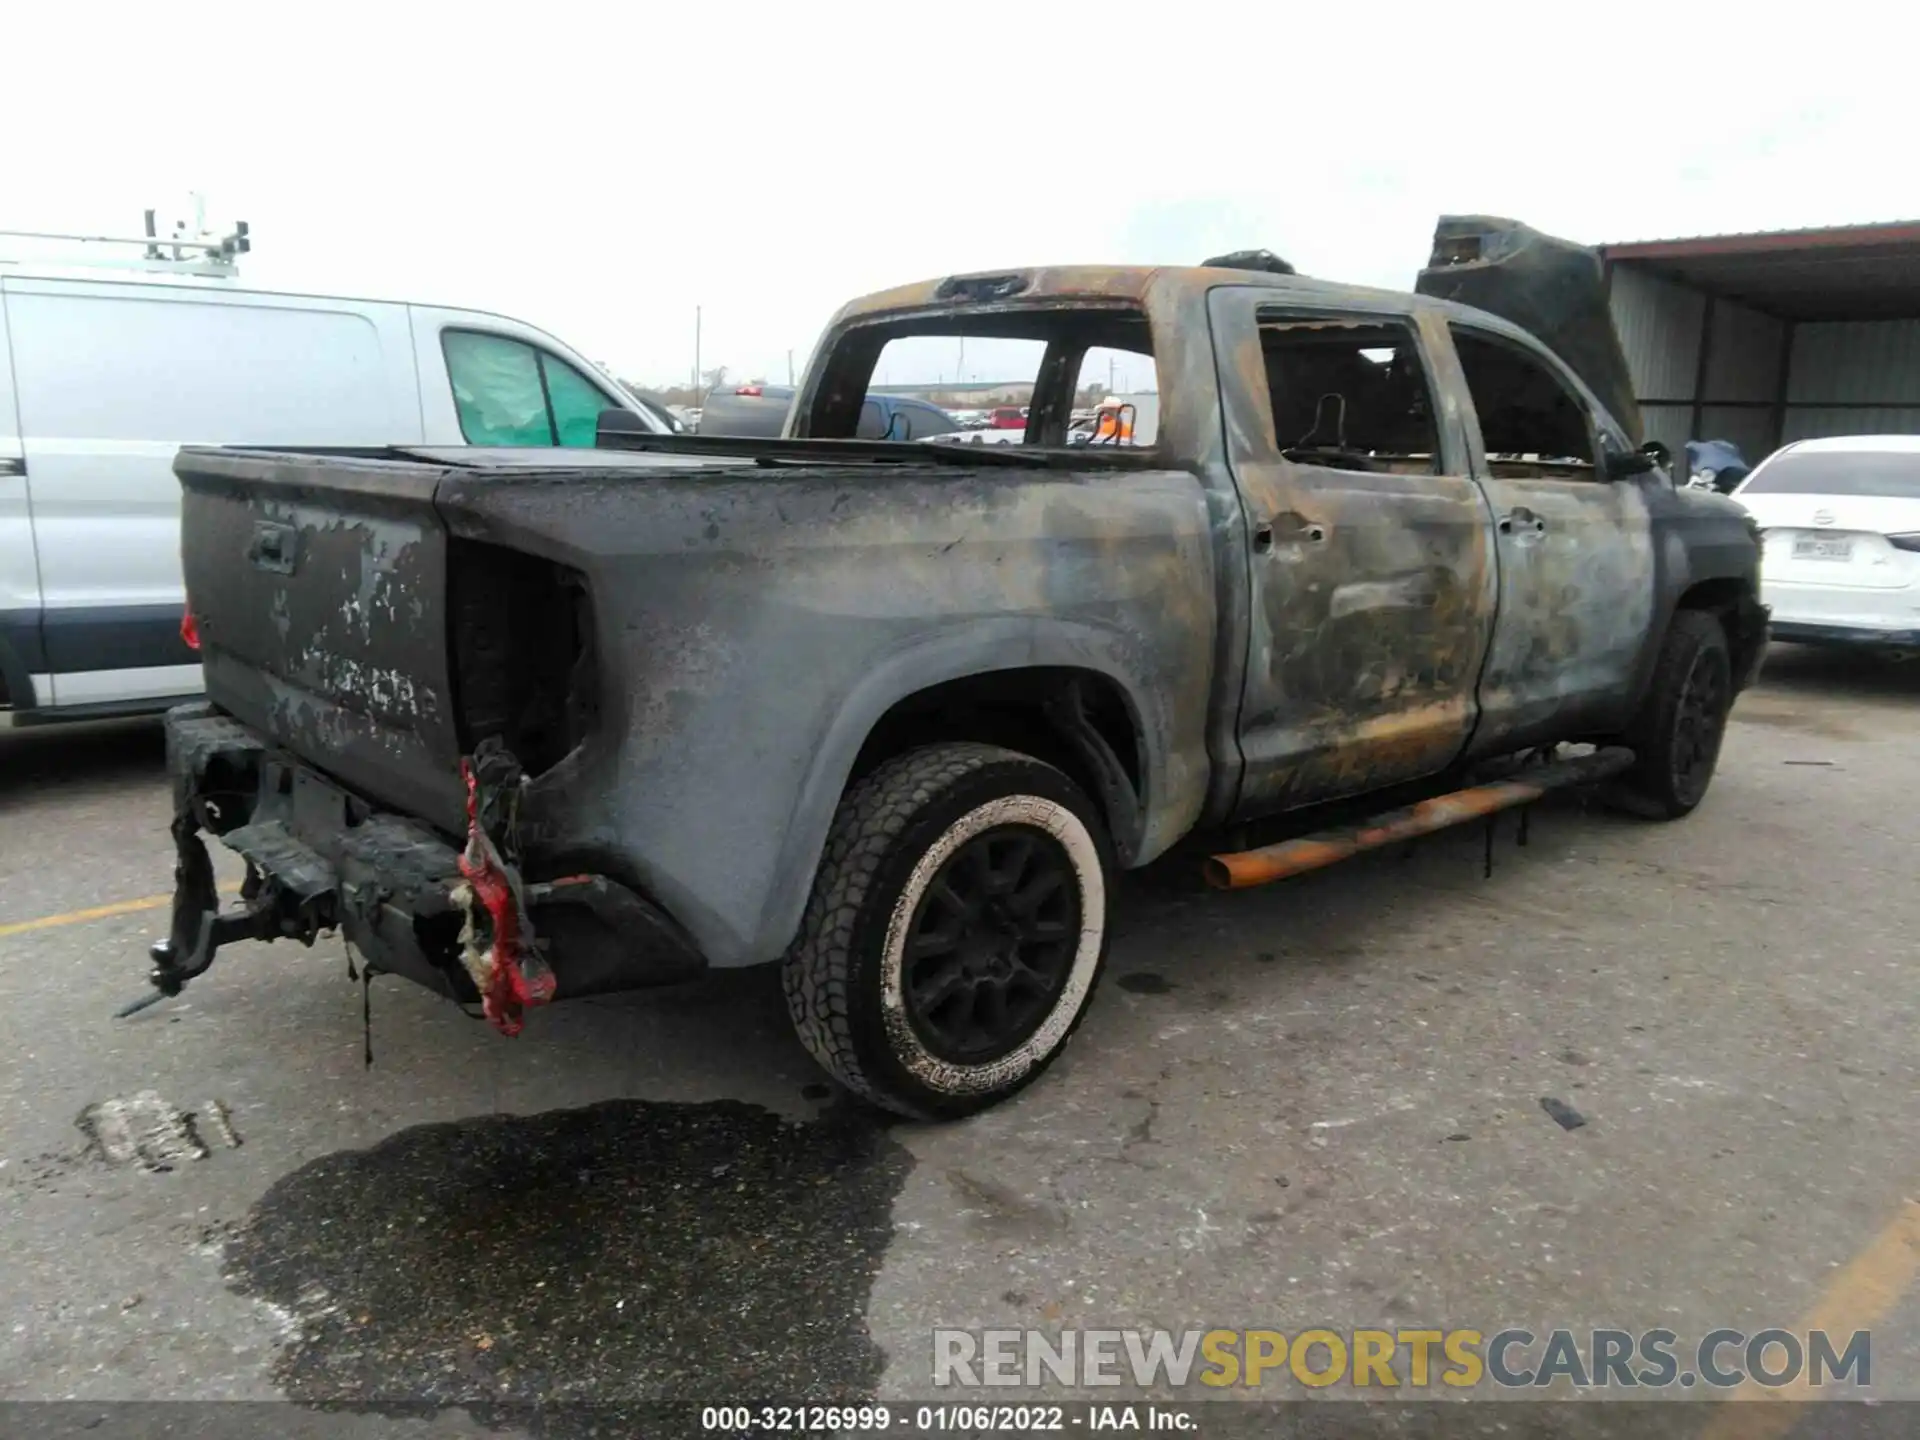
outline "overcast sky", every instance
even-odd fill
[[[249,219],[258,245],[244,272],[258,281],[493,308],[541,325],[627,378],[671,384],[692,371],[694,305],[704,306],[704,363],[783,381],[790,348],[798,368],[832,310],[851,295],[954,271],[1067,261],[1191,263],[1223,249],[1265,245],[1313,275],[1406,288],[1441,212],[1500,213],[1584,242],[1920,217],[1913,21],[1896,6],[1758,11],[1686,3],[1499,6],[1225,6],[732,4],[699,6],[415,5],[54,7],[18,0],[1,31],[9,128],[0,188],[0,228],[137,228],[140,209],[201,189],[219,216]]]

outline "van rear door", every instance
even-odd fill
[[[42,670],[40,623],[41,599],[24,452],[21,443],[3,285],[0,281],[0,708],[25,709],[37,703],[30,674]]]
[[[172,465],[181,444],[378,445],[417,442],[420,428],[403,308],[187,284],[8,277],[6,296],[22,452],[28,469],[43,608],[42,633],[54,704],[138,704],[200,691],[201,665],[178,636],[183,600],[179,538],[180,486]]]

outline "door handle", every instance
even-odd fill
[[[1501,534],[1522,538],[1544,534],[1548,528],[1544,518],[1523,507],[1519,507],[1498,519],[1497,528]]]
[[[1288,545],[1303,544],[1315,545],[1324,544],[1328,537],[1327,527],[1314,521],[1289,527],[1278,537]],[[1272,552],[1276,538],[1276,529],[1272,523],[1262,523],[1257,526],[1253,534],[1253,547],[1256,553],[1265,554]]]
[[[26,463],[23,458],[11,457],[0,457],[0,477],[24,477],[27,473]]]

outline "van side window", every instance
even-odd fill
[[[1441,464],[1432,393],[1413,333],[1404,322],[1367,317],[1292,317],[1261,312],[1259,330],[1278,448],[1290,462],[1331,468],[1404,474],[1438,474]]]
[[[598,414],[615,403],[570,365],[523,342],[492,334],[451,329],[443,332],[442,342],[462,433],[469,444],[485,446],[592,447],[596,441]]]
[[[1500,478],[1594,479],[1596,475],[1592,434],[1585,409],[1551,369],[1519,345],[1454,327],[1451,331],[1471,399],[1478,416],[1489,476]]]
[[[540,358],[545,372],[554,428],[558,444],[565,447],[594,447],[597,438],[598,418],[601,411],[612,407],[613,402],[571,367],[551,356],[542,354]]]

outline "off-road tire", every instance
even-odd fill
[[[1621,777],[1615,798],[1627,809],[1651,819],[1668,820],[1686,816],[1701,803],[1712,779],[1733,698],[1732,662],[1724,627],[1716,617],[1703,611],[1679,610],[1673,615],[1642,710],[1623,740],[1635,751],[1636,764]]]
[[[979,743],[950,743],[923,748],[891,759],[848,790],[831,826],[798,937],[783,962],[783,985],[792,1021],[809,1054],[847,1088],[883,1108],[917,1120],[952,1119],[992,1106],[1029,1084],[1059,1055],[1086,1011],[1105,960],[1114,860],[1099,810],[1065,774],[1026,755]],[[944,864],[970,842],[1005,828],[1039,830],[1067,884],[1077,887],[1078,938],[1060,942],[1062,989],[1042,1007],[1037,1029],[1003,1055],[972,1065],[939,1056],[909,1017],[904,952],[925,895]]]

